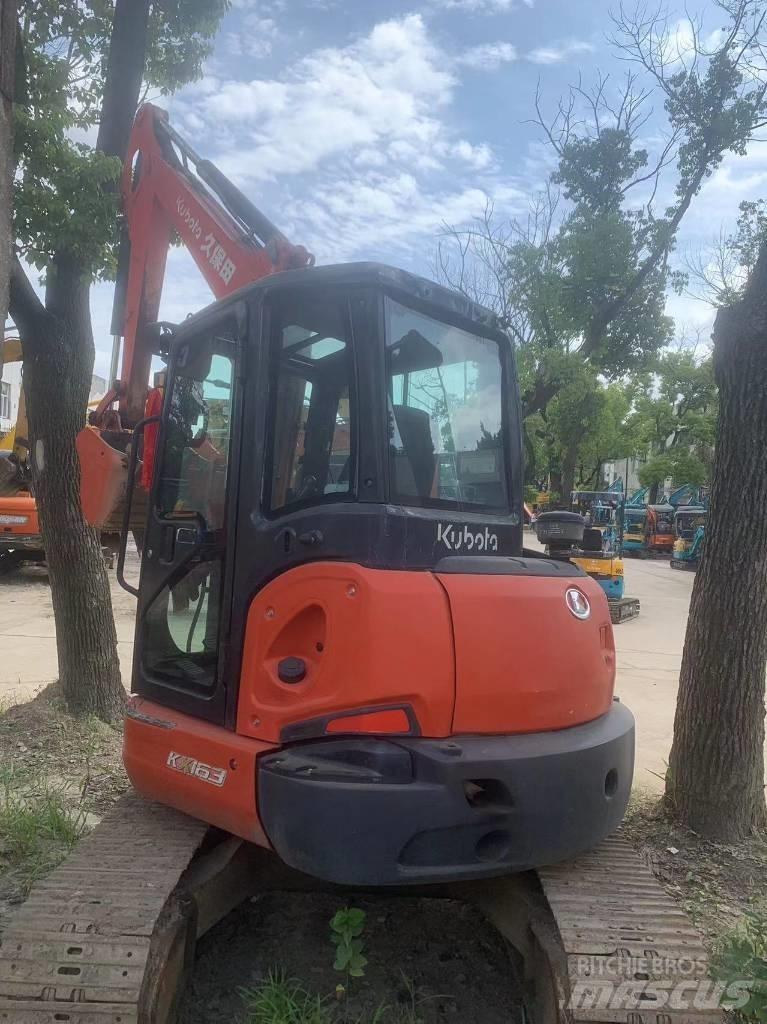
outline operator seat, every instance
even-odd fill
[[[425,499],[432,495],[436,466],[430,418],[426,411],[402,405],[393,405],[395,423],[402,443],[402,451],[394,447],[394,467],[395,487],[398,494],[416,495]]]

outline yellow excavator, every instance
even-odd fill
[[[31,488],[31,471],[24,389],[22,386],[15,425],[0,440],[0,574],[25,561],[43,561],[44,555],[35,500]],[[9,337],[0,342],[0,365],[22,361],[22,343],[18,338]]]

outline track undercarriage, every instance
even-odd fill
[[[638,598],[633,598],[625,597],[618,599],[610,599],[608,602],[611,621],[614,624],[619,624],[637,617],[640,612],[640,602]]]
[[[285,867],[269,852],[210,829],[204,824],[131,794],[123,797],[106,819],[51,876],[37,883],[27,900],[7,922],[0,948],[0,1020],[9,1024],[165,1024],[174,1021],[178,1000],[192,965],[196,940],[245,898],[267,890],[334,888]],[[629,844],[618,835],[570,863],[492,880],[418,889],[417,895],[446,896],[476,904],[510,944],[510,965],[522,984],[528,1017],[535,1024],[610,1022],[617,1024],[713,1024],[723,1019],[716,1008],[682,1009],[693,1001],[677,998],[680,982],[705,984],[707,959],[699,934]]]

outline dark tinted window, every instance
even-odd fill
[[[216,682],[223,564],[226,542],[227,477],[233,425],[234,331],[219,329],[201,334],[182,345],[173,363],[169,381],[170,395],[164,427],[157,495],[157,511],[169,521],[155,537],[163,556],[172,561],[181,549],[189,552],[189,557],[179,563],[143,614],[142,656],[144,668],[150,675],[177,688],[203,692],[211,690]]]
[[[507,506],[503,429],[503,377],[498,344],[407,308],[387,298],[386,305],[389,451],[392,498],[406,504],[464,505],[502,509]]]
[[[351,397],[351,354],[348,342],[347,314],[345,303],[303,297],[298,301],[280,303],[273,308],[272,355],[276,390],[273,398],[274,418],[270,491],[270,508],[275,511],[295,504],[344,499],[351,495],[353,484]]]

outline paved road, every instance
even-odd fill
[[[58,678],[55,629],[47,572],[43,567],[28,566],[6,576],[0,576],[0,706],[31,697],[43,687]],[[129,681],[133,647],[135,600],[117,584],[115,573],[111,570],[110,579],[118,642],[118,649],[124,681]],[[131,563],[137,563],[137,557],[129,555]]]
[[[639,788],[657,791],[661,789],[671,741],[679,672],[694,574],[670,569],[668,561],[625,559],[626,595],[640,598],[641,610],[639,618],[615,627],[618,670],[616,692],[635,714],[638,732],[635,783]]]

